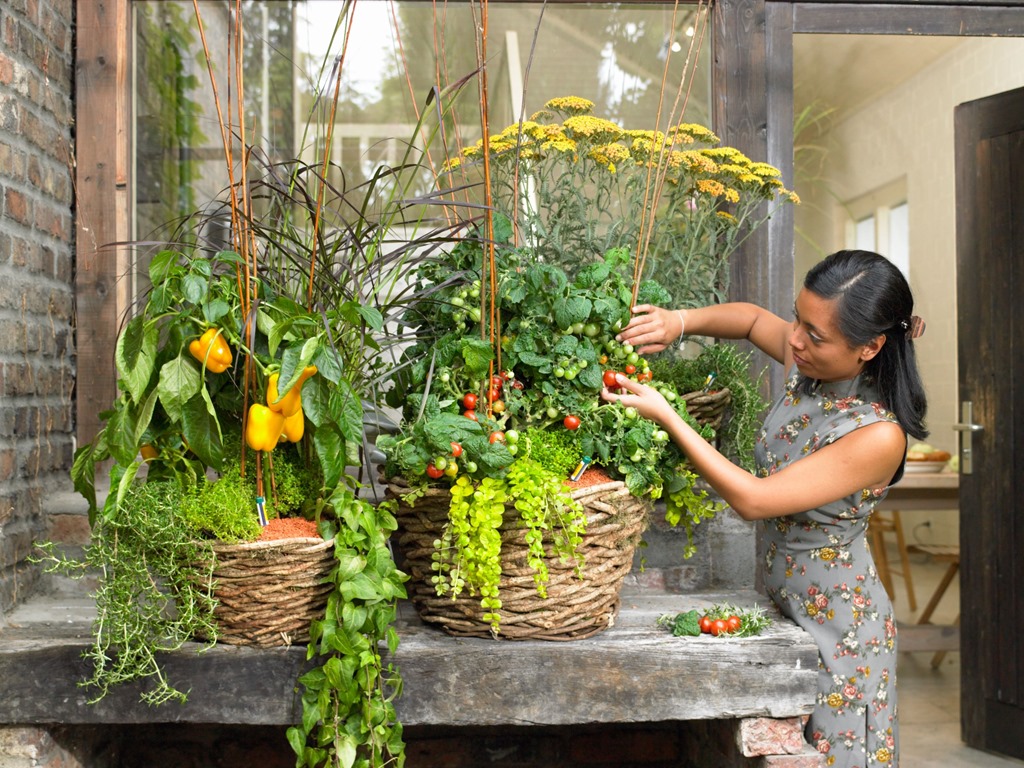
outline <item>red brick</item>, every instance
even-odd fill
[[[826,768],[825,757],[807,746],[802,754],[769,756],[762,758],[758,768]]]
[[[767,718],[748,718],[740,721],[737,735],[739,748],[743,755],[748,757],[768,755],[799,754],[806,745],[803,735],[803,726],[800,718],[777,719]]]
[[[20,191],[12,189],[7,189],[5,196],[5,215],[24,225],[30,225],[29,202]]]

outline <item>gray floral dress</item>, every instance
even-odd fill
[[[805,731],[809,742],[826,757],[826,765],[838,768],[897,767],[898,737],[896,714],[896,626],[891,602],[876,571],[866,533],[868,518],[886,491],[869,489],[809,511],[764,521],[767,592],[783,613],[812,634],[819,648],[819,687],[816,704]],[[874,386],[864,377],[811,387],[811,394],[802,394],[795,389],[800,378],[794,367],[783,394],[768,415],[755,448],[758,475],[767,476],[860,428],[881,421],[896,421],[894,416],[879,404]]]

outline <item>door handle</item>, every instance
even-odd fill
[[[984,426],[973,422],[973,401],[961,401],[961,422],[952,425],[953,429],[961,433],[960,440],[960,470],[962,474],[973,474],[973,457],[972,442],[973,434],[983,430]]]

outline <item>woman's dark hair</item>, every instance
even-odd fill
[[[913,345],[908,332],[912,323],[913,296],[905,277],[890,261],[876,253],[859,250],[844,250],[832,254],[810,269],[804,280],[804,287],[824,299],[836,301],[839,330],[853,347],[865,344],[882,334],[886,340],[879,353],[865,364],[865,373],[875,381],[882,403],[893,412],[906,433],[919,440],[928,436],[924,421],[927,405],[925,392],[919,374]]]

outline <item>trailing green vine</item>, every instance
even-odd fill
[[[527,530],[525,536],[528,549],[527,562],[533,570],[533,578],[539,595],[546,599],[549,574],[545,542],[549,537],[553,556],[562,561],[575,561],[577,576],[582,573],[583,559],[579,552],[587,522],[582,505],[571,496],[566,487],[562,475],[547,469],[533,458],[525,458],[513,463],[509,470],[507,477],[511,490],[510,497],[515,499],[515,505]]]

